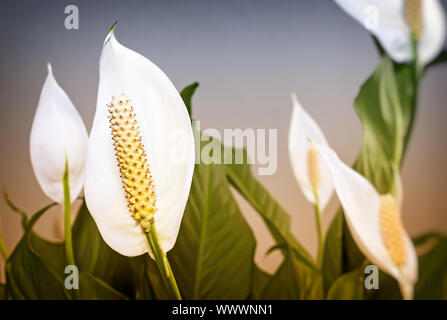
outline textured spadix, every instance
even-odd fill
[[[69,179],[71,202],[75,200],[81,191],[84,183],[88,135],[84,124],[79,114],[65,92],[58,84],[53,75],[51,65],[48,63],[48,75],[43,87],[30,134],[30,153],[32,166],[37,179],[42,189],[47,196],[58,203],[63,203],[63,186],[62,181],[65,168],[65,160],[67,157],[69,169]]]
[[[408,235],[402,227],[399,206],[391,195],[381,196],[369,181],[341,161],[333,150],[318,144],[316,148],[330,169],[333,179],[336,192],[344,210],[345,217],[351,233],[357,245],[365,256],[374,264],[397,280],[401,286],[405,298],[411,298],[413,287],[417,279],[417,258],[414,247]]]
[[[397,62],[407,62],[413,60],[411,33],[415,32],[419,39],[418,48],[419,61],[425,65],[434,59],[442,50],[445,39],[445,18],[442,6],[438,0],[335,0],[336,3],[361,24],[368,28],[377,38],[390,57]]]
[[[324,209],[333,193],[333,185],[330,173],[325,163],[321,161],[320,157],[314,148],[314,144],[328,145],[328,144],[321,130],[313,119],[304,109],[299,102],[295,94],[292,93],[293,109],[289,132],[289,155],[293,171],[296,179],[304,195],[310,202],[315,204],[315,196],[313,190],[314,187],[318,193],[321,209]]]
[[[194,167],[194,143],[190,119],[185,106],[179,94],[167,76],[153,63],[139,54],[121,45],[116,39],[112,30],[105,41],[100,61],[100,78],[96,113],[90,137],[85,188],[86,203],[106,243],[115,250],[124,255],[133,256],[142,254],[148,251],[147,239],[144,230],[148,231],[150,221],[155,221],[156,229],[162,249],[166,252],[174,246],[188,196]]]

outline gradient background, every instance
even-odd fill
[[[194,81],[201,83],[193,102],[195,118],[201,120],[201,129],[216,128],[223,132],[223,128],[278,128],[278,169],[276,175],[259,177],[262,182],[293,217],[293,230],[299,240],[315,255],[316,237],[313,210],[303,197],[293,177],[287,151],[288,129],[292,107],[289,95],[294,90],[303,105],[321,126],[331,145],[346,163],[353,163],[361,143],[361,126],[351,104],[360,86],[373,71],[379,60],[369,34],[331,1],[268,1],[254,0],[152,1],[0,1],[0,187],[6,189],[17,205],[30,213],[50,203],[39,187],[32,170],[29,155],[29,135],[40,92],[47,73],[46,62],[51,62],[57,80],[75,104],[89,129],[94,116],[98,77],[98,63],[102,44],[108,29],[115,20],[119,21],[116,36],[123,44],[149,58],[165,71],[179,90]],[[415,130],[403,171],[405,197],[403,215],[404,223],[412,236],[432,230],[447,232],[447,201],[446,138],[447,64],[428,71],[420,87],[420,107]],[[282,260],[278,252],[266,257],[265,252],[273,242],[256,213],[238,196],[241,206],[258,239],[256,260],[264,270],[274,271]],[[21,234],[20,219],[0,200],[0,228],[9,251],[13,249]],[[61,208],[57,208],[38,223],[37,230],[51,239],[61,238]],[[64,9],[67,4],[76,4],[80,12],[80,30],[66,30]],[[335,196],[325,213],[324,226],[328,227],[337,207]]]

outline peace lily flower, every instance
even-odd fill
[[[416,252],[411,240],[402,225],[400,205],[391,194],[380,195],[369,181],[341,161],[334,151],[323,145],[317,145],[316,148],[329,168],[332,176],[336,192],[344,210],[346,220],[354,240],[361,251],[369,260],[398,281],[404,298],[411,299],[413,295],[413,289],[418,277],[418,262]]]
[[[32,166],[39,184],[46,195],[53,200],[61,204],[64,204],[63,183],[63,177],[65,169],[65,161],[68,160],[68,166],[71,203],[75,200],[82,190],[85,176],[85,167],[88,136],[85,126],[79,114],[67,95],[54,78],[51,65],[48,63],[48,75],[41,92],[40,98],[32,126],[30,137],[30,153]]]
[[[89,141],[85,187],[86,202],[104,240],[112,248],[121,254],[128,256],[136,256],[148,252],[158,262],[157,253],[148,237],[154,229],[161,248],[164,254],[174,246],[189,193],[194,166],[194,143],[190,119],[186,108],[179,94],[167,76],[154,64],[146,58],[120,44],[114,36],[113,26],[105,40],[100,60],[100,76],[96,112]]]
[[[385,50],[391,58],[397,62],[408,62],[414,59],[412,35],[418,43],[417,48],[418,59],[424,66],[435,58],[442,50],[445,38],[445,19],[442,6],[439,0],[335,0],[336,3],[355,19],[369,29],[371,33],[375,35]]]
[[[313,144],[320,144],[329,146],[321,130],[313,119],[304,109],[299,102],[295,94],[292,94],[293,110],[289,132],[289,154],[292,167],[295,177],[306,199],[315,205],[319,242],[320,247],[318,257],[319,264],[321,264],[324,245],[324,240],[322,228],[322,212],[326,206],[332,195],[334,189],[330,172],[325,163],[321,161]]]
[[[304,109],[299,102],[294,92],[292,95],[293,109],[289,132],[289,154],[293,172],[300,187],[307,200],[314,204],[317,202],[316,196],[318,196],[319,204],[322,210],[325,208],[333,192],[333,186],[330,173],[326,165],[320,161],[319,156],[314,148],[314,144],[320,144],[328,146],[325,136],[315,121]]]

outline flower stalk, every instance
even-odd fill
[[[168,259],[166,255],[162,249],[159,242],[154,222],[152,221],[150,224],[148,232],[145,232],[148,240],[150,251],[155,259],[157,265],[162,276],[163,281],[169,294],[171,299],[182,300],[182,298]]]
[[[64,219],[65,241],[65,245],[66,257],[68,265],[76,265],[74,257],[72,241],[71,222],[71,200],[70,196],[69,175],[69,171],[68,160],[66,156],[65,163],[65,169],[63,177],[63,184],[64,206]],[[79,292],[75,288],[75,295],[76,299],[79,299]]]
[[[289,153],[293,171],[296,179],[304,195],[309,202],[313,204],[315,212],[316,226],[318,237],[317,265],[321,270],[323,262],[325,243],[325,239],[323,229],[323,212],[333,193],[334,188],[329,170],[324,162],[320,161],[320,157],[314,145],[321,145],[328,146],[325,136],[315,121],[304,109],[299,102],[295,94],[292,94],[293,109],[291,122],[289,132]]]
[[[314,198],[314,203],[316,223],[317,228],[318,240],[317,265],[320,269],[322,268],[324,248],[324,237],[322,219],[322,212],[318,193],[318,189],[320,186],[320,165],[318,157],[318,152],[313,145],[309,150],[307,154],[308,177],[312,190]]]
[[[316,188],[313,188],[315,199],[315,205],[314,203],[315,213],[316,223],[318,235],[318,243],[317,262],[317,266],[321,269],[323,264],[323,260],[325,244],[325,240],[323,231],[322,212],[321,208],[320,207],[320,203],[318,193]]]
[[[412,39],[412,52],[413,56],[412,67],[412,85],[411,110],[410,117],[408,126],[406,134],[404,140],[403,152],[404,154],[406,150],[411,137],[412,132],[416,116],[418,95],[418,90],[420,77],[422,69],[418,61],[418,41],[415,34],[413,32]],[[401,163],[403,160],[403,156],[402,154]]]

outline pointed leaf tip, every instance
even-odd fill
[[[109,33],[111,33],[115,28],[118,22],[119,21],[115,21],[111,27],[110,28],[108,32]]]
[[[119,21],[115,21],[111,27],[110,27],[104,42],[104,44],[108,42],[110,38],[114,33],[115,28],[118,22]]]
[[[181,96],[184,102],[188,112],[188,113],[191,118],[192,112],[192,108],[191,104],[192,98],[196,90],[199,86],[199,82],[194,82],[183,89],[180,93]]]

